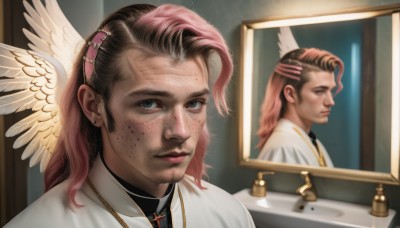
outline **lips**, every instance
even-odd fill
[[[163,154],[159,155],[156,155],[155,157],[163,160],[164,161],[171,163],[182,163],[186,158],[190,156],[190,153],[186,152],[170,152],[168,153]]]
[[[326,111],[321,112],[326,115],[329,115],[330,114],[330,110],[326,110]]]

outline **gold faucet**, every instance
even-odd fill
[[[316,201],[317,199],[317,195],[315,190],[312,184],[309,172],[307,171],[301,171],[301,173],[300,173],[303,178],[305,182],[305,184],[299,187],[296,191],[296,193],[301,195],[303,200],[306,201]]]
[[[388,200],[385,194],[384,193],[383,184],[379,183],[377,188],[376,189],[376,194],[373,199],[372,201],[372,205],[370,213],[374,216],[380,217],[384,217],[388,216]]]
[[[251,193],[252,196],[259,197],[265,197],[267,194],[267,182],[263,179],[264,175],[269,174],[274,174],[274,172],[262,171],[261,171],[257,173],[257,177],[253,182]]]

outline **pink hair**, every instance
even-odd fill
[[[202,48],[206,47],[210,48],[219,55],[222,67],[221,71],[213,87],[213,98],[218,111],[222,116],[224,112],[228,113],[229,111],[225,98],[225,89],[227,84],[230,80],[233,69],[233,64],[226,44],[223,38],[215,28],[198,15],[183,7],[166,4],[161,6],[138,19],[136,24],[141,24],[146,26],[146,29],[157,31],[156,35],[154,39],[161,39],[163,35],[171,30],[182,31],[189,31],[195,34],[194,39],[188,42],[195,44],[193,48]],[[185,173],[192,175],[195,179],[197,185],[201,188],[201,180],[204,175],[206,175],[206,166],[204,163],[204,159],[209,139],[208,129],[205,125],[202,134],[197,145],[195,154]],[[175,25],[173,28],[170,26]]]
[[[165,4],[143,16],[138,19],[137,24],[145,25],[147,29],[158,31],[154,39],[160,39],[172,29],[176,31],[190,31],[196,35],[189,42],[193,43],[194,48],[211,48],[219,55],[222,68],[213,88],[213,93],[215,104],[219,113],[223,115],[224,112],[228,113],[229,111],[225,98],[225,89],[228,82],[230,81],[233,70],[233,64],[226,44],[220,33],[211,25],[200,16],[185,8],[180,6]],[[185,53],[189,55],[192,53]]]
[[[343,85],[341,81],[344,71],[344,64],[340,58],[327,51],[315,48],[306,48],[303,54],[301,54],[299,59],[303,62],[306,63],[317,66],[321,69],[326,70],[333,71],[336,66],[339,70],[336,77],[337,84],[337,88],[335,92],[335,94],[337,94],[343,89]]]
[[[277,77],[272,74],[268,82],[267,86],[264,100],[261,107],[261,111],[260,126],[258,132],[257,131],[260,141],[257,147],[262,147],[267,140],[269,138],[279,119],[282,105],[282,101],[280,97],[281,92],[285,85],[285,81],[281,77]]]
[[[87,141],[85,140],[89,130],[88,125],[83,124],[82,112],[77,97],[77,91],[81,84],[80,74],[74,72],[69,80],[64,92],[62,102],[60,106],[60,111],[62,115],[62,127],[58,141],[56,145],[55,150],[44,175],[45,183],[45,190],[47,191],[59,183],[70,177],[71,181],[68,190],[69,197],[74,204],[77,205],[74,197],[77,191],[85,181],[91,166],[91,155],[94,151],[88,151],[90,148]]]
[[[288,84],[296,85],[297,93],[301,90],[303,84],[308,81],[307,74],[308,71],[316,70],[320,70],[332,72],[338,67],[338,72],[336,77],[337,87],[335,95],[341,91],[343,87],[341,80],[344,70],[344,64],[338,57],[327,51],[315,48],[302,48],[291,51],[281,58],[274,71],[270,77],[268,82],[264,99],[261,107],[260,126],[257,133],[260,139],[257,147],[261,149],[271,135],[279,119],[283,114],[285,106],[285,101],[282,95],[283,88]]]
[[[104,42],[98,52],[95,62],[93,75],[87,83],[97,92],[103,95],[107,106],[107,96],[109,88],[118,76],[118,69],[112,67],[117,65],[116,60],[119,53],[134,44],[154,53],[169,55],[173,58],[182,60],[201,55],[209,69],[208,60],[212,53],[217,53],[220,58],[222,68],[213,87],[213,98],[218,111],[222,115],[229,112],[225,97],[225,89],[232,76],[233,66],[230,54],[223,38],[215,28],[195,13],[183,7],[167,4],[156,7],[144,4],[124,7],[103,21],[99,28],[103,28],[106,24],[112,34]],[[83,68],[81,60],[86,53],[86,46],[81,52],[75,63],[73,72],[64,93],[60,110],[62,117],[62,129],[53,155],[45,172],[45,183],[46,191],[66,179],[70,180],[68,191],[69,199],[74,205],[78,205],[75,200],[75,194],[81,188],[89,173],[92,163],[100,149],[98,140],[99,130],[91,125],[83,114],[77,98],[77,91],[83,83]],[[206,167],[204,159],[209,140],[208,130],[205,124],[198,142],[194,156],[185,173],[193,176],[198,187],[203,189],[200,181],[206,173]],[[93,33],[87,40],[91,40],[96,33]],[[112,116],[108,116],[109,122],[113,121]]]

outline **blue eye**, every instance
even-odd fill
[[[190,109],[195,112],[200,112],[203,106],[205,105],[206,101],[203,99],[194,99],[196,100],[189,101],[186,106],[186,108]]]
[[[193,109],[199,108],[200,104],[201,105],[199,101],[192,101],[188,103],[187,107],[190,108],[195,108]]]
[[[143,101],[142,101],[139,103],[138,104],[139,107],[146,109],[153,109],[158,107],[158,105],[156,101],[154,100],[145,100]]]

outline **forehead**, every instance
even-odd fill
[[[167,55],[156,55],[140,49],[138,48],[131,48],[122,53],[119,58],[118,65],[120,72],[120,77],[114,86],[119,90],[129,91],[141,89],[164,90],[175,93],[181,90],[202,90],[208,87],[208,73],[206,65],[203,59],[199,56],[179,61]]]
[[[199,56],[184,60],[179,61],[174,59],[170,56],[163,54],[158,54],[160,55],[150,53],[142,49],[136,48],[131,48],[120,55],[119,65],[122,75],[122,79],[133,76],[137,79],[145,77],[150,79],[152,77],[156,77],[162,75],[166,76],[171,75],[178,76],[182,76],[182,80],[184,80],[184,76],[194,76],[208,80],[208,74],[206,65],[203,59]]]
[[[313,87],[321,86],[325,86],[329,88],[332,88],[336,86],[335,77],[334,72],[322,71],[311,71],[307,73],[308,75],[308,80],[304,85],[304,86]]]

